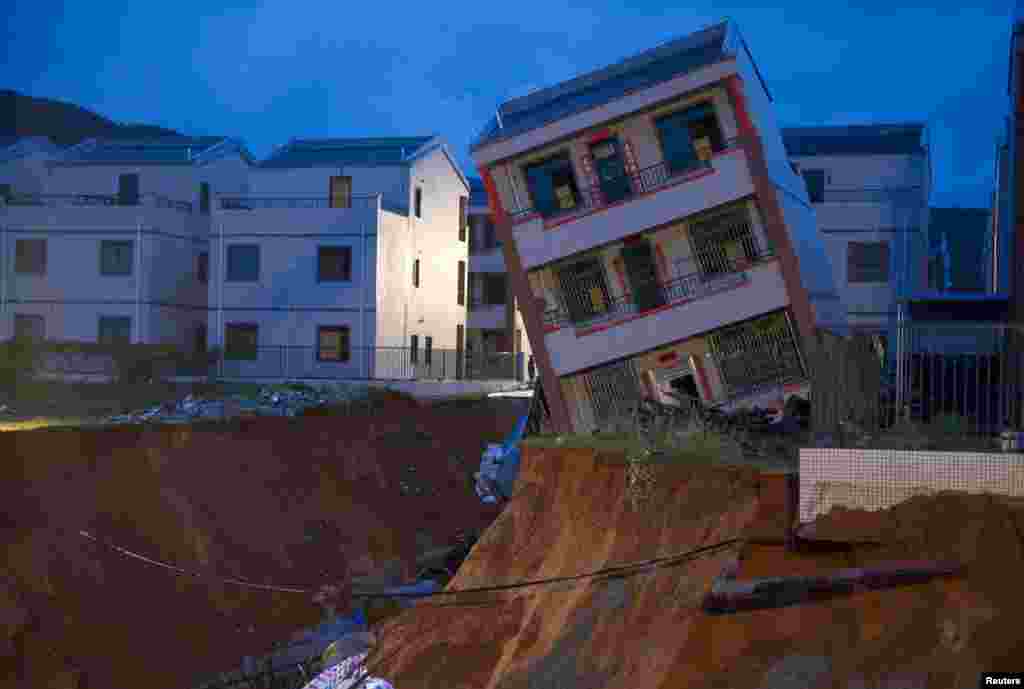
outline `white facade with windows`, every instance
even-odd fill
[[[248,194],[221,194],[215,199],[210,251],[209,326],[211,344],[225,349],[225,376],[311,378],[456,378],[456,352],[464,348],[467,306],[468,250],[464,200],[469,196],[468,183],[442,141],[434,136],[388,139],[292,140],[251,171]]]
[[[849,326],[858,330],[884,332],[897,320],[898,297],[927,287],[928,202],[932,177],[924,124],[879,125],[786,128],[782,135],[793,164],[804,178],[817,219],[818,230],[830,257]]]
[[[200,348],[206,341],[206,289],[201,272],[202,257],[208,250],[210,221],[209,202],[213,194],[243,191],[251,158],[238,141],[219,137],[171,137],[140,142],[91,140],[48,156],[41,164],[32,158],[12,161],[19,174],[13,174],[0,213],[0,340],[23,334],[64,341],[124,341]]]

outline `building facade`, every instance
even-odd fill
[[[237,193],[245,188],[252,159],[241,142],[223,137],[167,137],[142,141],[88,140],[40,160],[30,157],[12,179],[0,220],[0,282],[2,293],[0,340],[19,335],[58,340],[173,344],[188,348],[205,347],[207,312],[204,260],[209,247],[211,198],[216,193]]]
[[[789,162],[774,115],[771,96],[736,25],[727,21],[606,68],[502,104],[472,149],[488,193],[514,291],[519,300],[556,429],[584,431],[600,428],[628,404],[646,396],[670,402],[670,390],[692,395],[710,404],[736,404],[767,394],[775,398],[807,383],[807,349],[815,347],[818,323],[840,321],[845,317],[804,184]]]
[[[533,367],[529,367],[531,352],[525,326],[509,281],[505,265],[503,244],[498,238],[482,180],[470,177],[471,192],[469,200],[469,307],[466,350],[468,355],[467,365],[471,377],[527,379]]]
[[[468,183],[443,141],[436,137],[292,140],[251,170],[247,195],[218,195],[213,217],[209,294],[211,343],[224,349],[225,376],[280,378],[454,378],[463,376],[459,367],[465,344],[468,262]]]

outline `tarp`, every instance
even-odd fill
[[[359,689],[395,689],[390,683],[380,678],[372,677],[366,678],[368,673],[364,665],[367,653],[352,656],[323,672],[302,688],[305,689],[353,689],[358,685]]]

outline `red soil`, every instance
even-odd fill
[[[578,582],[423,602],[381,627],[381,642],[368,659],[373,672],[403,689],[470,687],[474,689],[527,687],[658,688],[868,687],[935,688],[974,686],[981,671],[1018,671],[1024,654],[1024,603],[1015,586],[1024,574],[1024,508],[986,497],[953,495],[914,500],[876,515],[835,514],[830,533],[837,540],[882,540],[883,546],[849,545],[839,551],[789,554],[780,545],[785,529],[783,479],[738,470],[664,468],[648,506],[637,515],[625,498],[625,469],[582,450],[525,452],[521,477],[509,506],[487,532],[449,587],[455,589],[574,574],[681,551],[735,537],[756,537],[760,543],[696,559],[686,565],[620,579]],[[738,578],[826,573],[841,568],[908,559],[957,560],[967,566],[966,576],[791,607],[708,617],[698,609],[704,592],[738,553]]]
[[[500,509],[479,504],[469,478],[485,444],[509,432],[522,409],[510,406],[455,411],[394,404],[348,417],[242,420],[226,425],[0,433],[0,500],[7,567],[0,589],[0,686],[73,687],[77,674],[87,673],[89,685],[114,689],[144,684],[151,689],[187,686],[199,676],[235,668],[244,655],[258,656],[298,629],[318,623],[321,613],[309,594],[258,590],[184,576],[120,555],[79,535],[83,529],[126,549],[212,577],[230,577],[303,588],[346,577],[376,574],[390,567],[400,579],[412,576],[416,552],[452,544],[459,531],[488,526]],[[336,540],[304,543],[310,525],[323,520],[335,528]],[[423,495],[402,495],[403,481],[422,488]]]

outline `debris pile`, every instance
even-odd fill
[[[286,387],[268,386],[260,389],[256,396],[231,395],[220,398],[205,398],[189,394],[176,402],[170,402],[144,410],[109,417],[104,423],[111,424],[155,423],[189,423],[197,420],[224,419],[242,416],[268,416],[291,417],[299,416],[307,409],[351,402],[366,398],[368,389],[364,387],[331,385],[318,389],[310,387]]]

